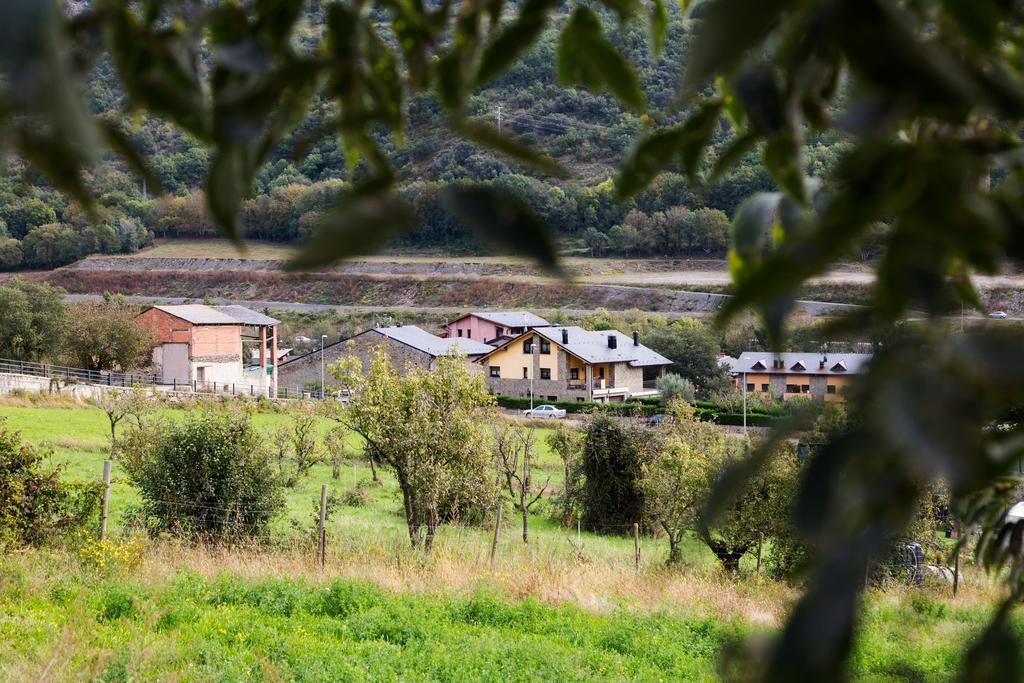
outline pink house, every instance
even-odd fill
[[[487,312],[471,312],[446,324],[444,336],[454,338],[465,338],[488,343],[501,338],[517,336],[529,329],[550,326],[549,322],[533,313],[522,311],[491,311]]]

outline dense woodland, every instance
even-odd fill
[[[381,137],[379,142],[392,159],[401,183],[400,194],[414,206],[420,222],[419,229],[398,239],[392,247],[471,253],[482,249],[442,207],[438,192],[450,183],[488,181],[523,199],[548,221],[565,246],[580,254],[641,256],[724,255],[728,242],[729,220],[743,198],[775,186],[753,152],[719,184],[696,188],[680,173],[666,172],[650,188],[625,204],[617,201],[612,181],[618,162],[644,127],[662,123],[656,114],[639,116],[626,110],[612,96],[557,84],[555,72],[557,36],[566,17],[557,18],[525,59],[471,98],[469,110],[477,119],[498,124],[525,142],[547,151],[571,171],[568,178],[549,178],[456,137],[445,127],[442,109],[431,94],[414,95],[408,100],[409,128],[402,141]],[[111,64],[102,62],[94,71],[86,93],[94,112],[116,119],[143,150],[163,188],[148,187],[115,156],[95,166],[87,180],[100,201],[100,216],[89,216],[21,162],[13,158],[0,182],[0,270],[56,267],[91,253],[130,253],[161,237],[201,237],[219,234],[207,213],[202,189],[209,157],[207,148],[173,126],[153,117],[124,115],[121,96]],[[247,238],[289,242],[307,237],[350,180],[362,173],[362,166],[350,167],[336,137],[323,136],[333,106],[320,100],[263,167],[242,210],[241,222]],[[609,33],[635,66],[653,112],[671,107],[690,35],[701,22],[699,11],[686,16],[672,5],[665,52],[652,59],[645,25],[638,21],[621,26],[608,15]],[[837,137],[809,138],[805,156],[808,175],[823,175],[845,147]],[[312,45],[322,23],[321,3],[310,3],[299,39]],[[730,141],[732,132],[724,119],[705,164],[709,166]]]

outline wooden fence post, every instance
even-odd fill
[[[495,566],[498,542],[503,510],[503,506],[499,498],[496,514],[496,518],[490,555],[490,565],[492,572]]]
[[[326,515],[327,495],[327,484],[322,484],[320,502],[320,509],[318,531],[318,560],[319,568],[323,570],[325,563],[326,537],[325,530]]]
[[[633,527],[634,548],[635,554],[635,567],[638,572],[640,570],[641,558],[640,545],[639,524],[634,522]]]
[[[106,459],[103,465],[103,486],[101,516],[101,540],[105,540],[107,535],[108,506],[110,486],[112,460]]]

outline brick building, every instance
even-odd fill
[[[444,338],[436,336],[416,326],[400,326],[376,327],[323,347],[323,368],[328,367],[343,357],[354,356],[361,360],[365,370],[377,348],[383,348],[399,371],[409,367],[434,368],[437,357],[455,352],[465,355],[470,362],[494,348],[481,342],[463,338]],[[311,389],[317,389],[321,380],[321,350],[317,350],[281,364],[279,368],[281,386]],[[324,379],[329,388],[332,382],[330,375],[325,370]],[[480,366],[472,365],[475,370]]]
[[[240,306],[170,305],[150,307],[138,316],[139,322],[151,331],[156,341],[153,353],[153,364],[160,382],[187,384],[195,383],[229,385],[251,385],[270,392],[276,392],[277,378],[277,320]],[[248,357],[255,348],[258,365],[249,368]]]

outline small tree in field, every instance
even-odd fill
[[[564,483],[563,490],[560,500],[562,525],[570,526],[580,511],[583,483],[582,457],[583,433],[559,423],[548,436],[547,441],[549,448],[558,454],[563,466]]]
[[[110,457],[114,458],[116,454],[117,438],[116,430],[119,424],[127,418],[131,417],[135,419],[136,427],[141,427],[146,415],[150,414],[155,408],[155,400],[147,390],[141,387],[134,387],[128,390],[112,389],[102,392],[97,400],[97,404],[107,417],[110,429]]]
[[[462,357],[452,355],[439,357],[436,369],[427,371],[414,367],[401,374],[393,367],[387,354],[378,349],[365,373],[356,358],[343,359],[331,367],[332,375],[353,390],[345,416],[346,424],[363,438],[383,464],[393,469],[401,490],[411,545],[429,551],[432,547],[438,525],[443,518],[457,517],[468,512],[467,508],[493,503],[496,494],[487,424],[493,419],[493,399],[487,392],[481,377],[470,373]]]
[[[261,435],[253,427],[249,414],[241,410],[205,408],[188,414],[182,421],[161,420],[148,422],[143,428],[132,428],[121,439],[122,461],[128,476],[141,495],[143,515],[150,530],[198,534],[214,540],[240,536],[258,536],[265,532],[272,517],[285,507],[281,484]]]
[[[501,473],[505,480],[516,509],[522,514],[522,535],[524,543],[528,542],[528,514],[531,507],[542,497],[550,482],[550,476],[538,490],[534,485],[534,441],[535,433],[533,429],[527,429],[515,423],[506,423],[494,429],[494,442]]]
[[[325,450],[321,444],[319,435],[320,425],[315,407],[307,403],[299,403],[289,410],[289,423],[274,434],[274,440],[279,470],[284,478],[285,485],[290,488],[296,486],[314,466],[325,461],[326,457]]]
[[[644,495],[640,484],[641,466],[657,435],[655,430],[643,426],[634,420],[598,413],[590,418],[583,438],[582,453],[582,467],[584,478],[582,488],[582,524],[584,528],[602,532],[616,531],[623,533],[634,523],[642,523],[644,514]]]
[[[337,479],[339,475],[334,473],[338,471],[346,449],[345,436],[346,415],[347,407],[345,403],[334,398],[327,398],[317,403],[317,412],[321,417],[334,421],[338,427],[330,432],[326,445],[329,451],[332,464],[332,477]],[[377,462],[372,449],[368,444],[364,451],[371,470],[372,481],[376,484],[380,482],[377,470]],[[353,462],[356,456],[354,452],[352,456]]]
[[[673,373],[669,373],[657,379],[656,385],[661,395],[661,399],[665,405],[669,405],[675,398],[680,398],[692,404],[695,400],[695,390],[692,382],[688,379]]]
[[[146,364],[149,360],[153,345],[152,334],[136,322],[137,306],[130,303],[122,296],[111,296],[100,302],[89,302],[76,305],[69,317],[69,328],[65,343],[70,364],[90,370],[127,370]]]
[[[669,406],[674,419],[659,449],[654,449],[642,469],[642,485],[647,516],[665,531],[669,545],[668,564],[675,564],[682,560],[680,543],[686,531],[696,529],[700,506],[706,496],[710,463],[719,462],[725,447],[724,437],[714,425],[698,421],[695,417],[693,408],[683,401],[678,399]]]

